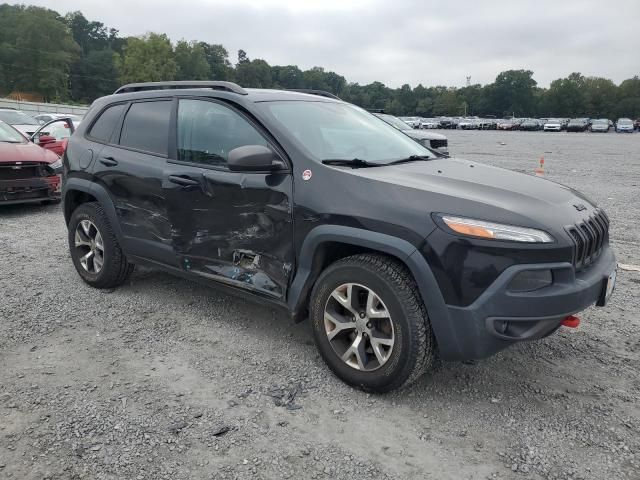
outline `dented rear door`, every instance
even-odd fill
[[[269,145],[266,135],[246,117],[228,106],[205,100],[192,100],[182,103],[177,113],[176,158],[167,162],[163,185],[171,227],[172,246],[182,269],[221,282],[248,289],[284,301],[293,261],[292,184],[291,173],[242,173],[229,171],[226,167],[226,156],[228,151],[238,146],[259,143]]]

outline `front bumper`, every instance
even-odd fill
[[[52,176],[10,180],[0,180],[0,205],[18,204],[27,203],[35,203],[47,200],[59,200],[61,197],[61,175],[52,175]]]
[[[445,344],[439,343],[441,357],[446,360],[462,360],[486,358],[519,341],[539,339],[549,335],[559,328],[561,321],[567,316],[581,311],[601,300],[606,280],[616,267],[615,257],[608,244],[596,262],[587,269],[576,273],[572,264],[563,262],[542,264],[520,264],[507,268],[479,298],[467,307],[447,306],[451,333],[449,341]],[[508,290],[509,284],[518,273],[527,270],[551,270],[553,275],[553,284],[538,290],[529,292],[512,292]]]

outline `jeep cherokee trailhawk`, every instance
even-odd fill
[[[599,207],[572,189],[535,177],[458,159],[443,158],[370,113],[327,93],[249,89],[227,82],[166,82],[127,85],[96,101],[69,142],[64,158],[63,202],[72,262],[83,280],[96,288],[112,288],[125,282],[135,264],[151,265],[184,277],[226,286],[285,308],[296,322],[309,317],[315,341],[327,365],[345,382],[374,392],[388,391],[410,383],[431,366],[436,355],[446,360],[483,359],[518,341],[542,338],[557,330],[573,314],[593,304],[604,305],[613,289],[616,263],[608,242],[609,218]]]

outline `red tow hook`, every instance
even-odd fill
[[[576,316],[572,315],[570,315],[561,321],[561,325],[570,328],[577,328],[580,324],[580,318]]]

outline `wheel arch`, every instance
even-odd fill
[[[63,191],[63,206],[65,221],[68,226],[72,214],[74,210],[84,203],[91,202],[95,202],[99,203],[107,215],[113,231],[122,246],[122,233],[113,202],[106,189],[100,185],[85,179],[75,178],[68,178],[65,183]]]
[[[326,260],[333,261],[348,255],[341,255],[331,258],[331,247],[340,246],[346,253],[380,253],[395,258],[406,266],[415,280],[426,308],[438,345],[446,345],[446,349],[458,349],[458,343],[451,325],[447,308],[434,275],[427,262],[414,245],[405,240],[381,233],[344,226],[322,225],[311,230],[304,241],[300,251],[296,273],[288,292],[287,305],[295,321],[300,323],[306,316],[310,293],[323,268],[328,264]]]

